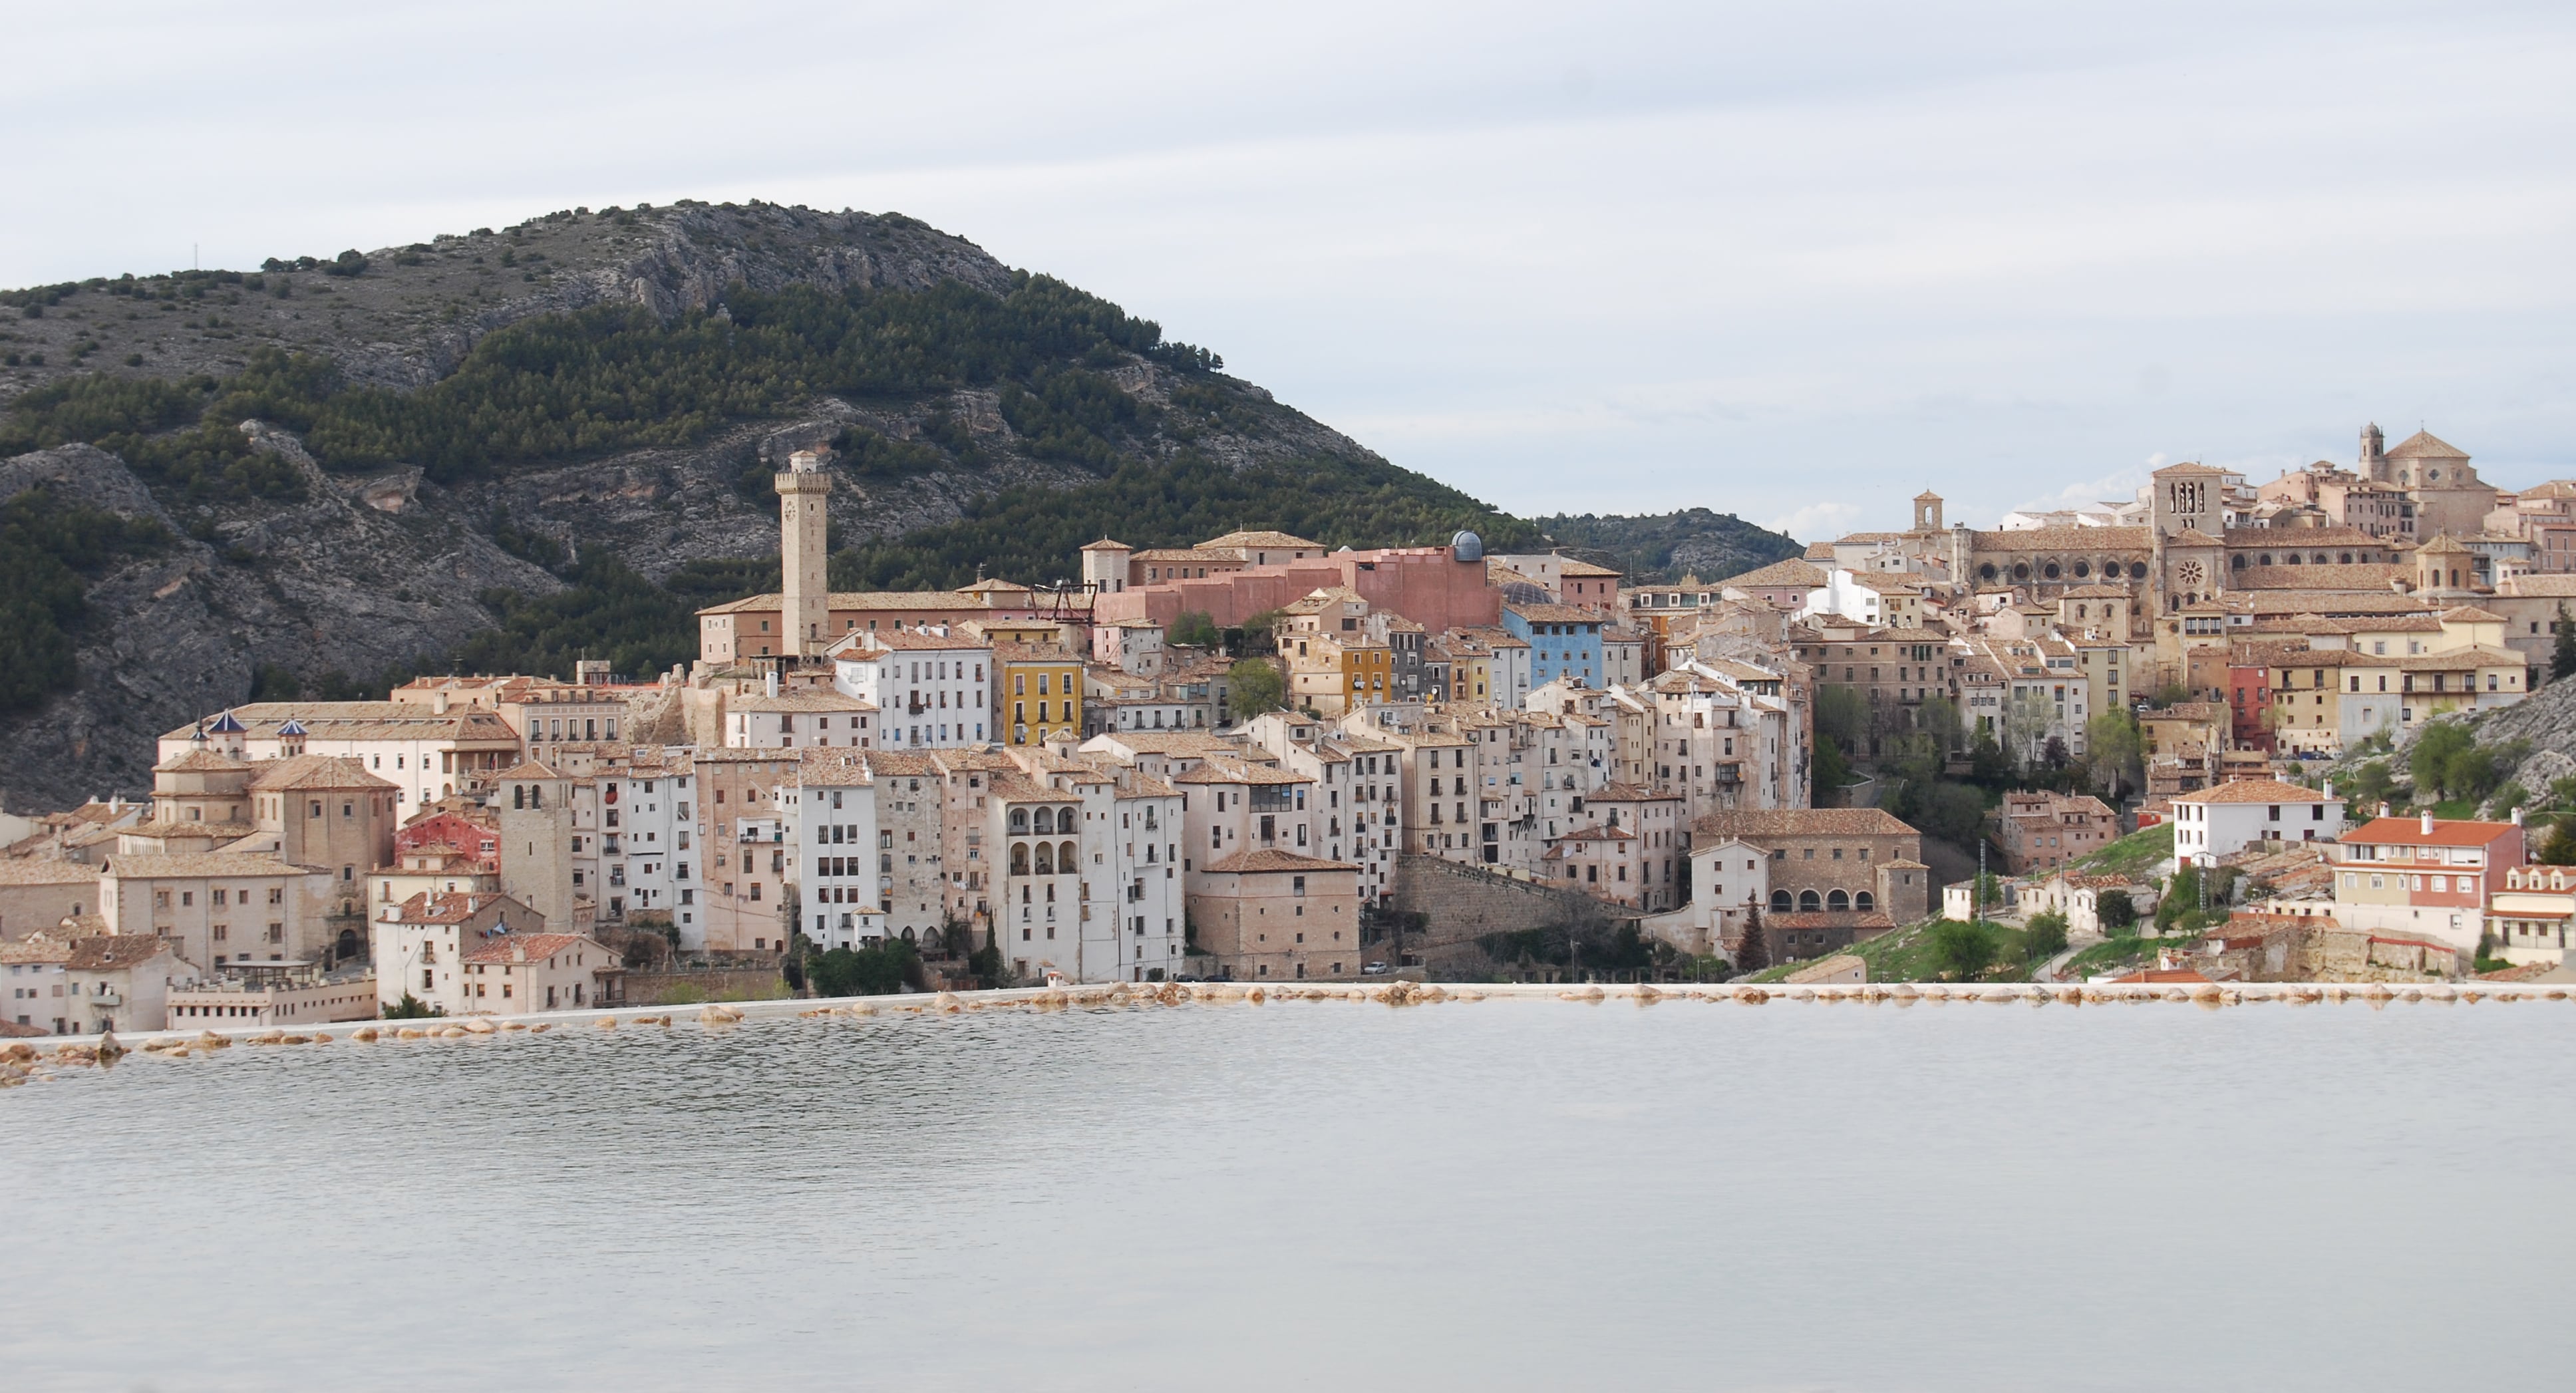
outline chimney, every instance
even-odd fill
[[[2325,798],[2329,801],[2334,800],[2334,785],[2332,779],[2323,782],[2322,792]]]
[[[2384,800],[2378,806],[2377,817],[2386,818],[2392,815],[2391,805]]]
[[[2427,836],[2432,835],[2435,829],[2435,819],[2432,811],[2428,810],[2421,813],[2420,826],[2420,833]]]
[[[765,695],[772,698],[779,696],[779,673],[774,668],[765,673],[764,684]]]
[[[2518,806],[2511,811],[2511,824],[2518,827],[2524,826],[2524,810]]]
[[[449,703],[449,693],[443,690],[433,693],[433,708],[434,714],[443,715],[447,714]]]

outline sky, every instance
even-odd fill
[[[2478,3],[1807,4],[1035,4],[295,3],[5,3],[0,48],[19,56],[0,95],[1,285],[380,247],[564,208],[699,198],[903,212],[1116,301],[1388,457],[1523,515],[1712,507],[1812,538],[1906,523],[1906,499],[1930,486],[1972,524],[2011,509],[2128,496],[2156,464],[2195,458],[2265,477],[2311,459],[2351,460],[2366,420],[2397,439],[2428,426],[2505,487],[2576,473],[2576,6]]]

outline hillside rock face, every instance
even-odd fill
[[[159,522],[176,541],[95,579],[78,637],[79,686],[36,711],[0,716],[0,793],[11,811],[63,807],[94,794],[147,792],[155,736],[247,697],[264,665],[313,683],[334,674],[362,682],[396,665],[442,654],[497,620],[478,597],[489,588],[548,595],[563,583],[492,540],[498,519],[578,553],[603,546],[656,582],[686,562],[775,556],[779,544],[769,476],[792,451],[860,425],[897,441],[917,441],[933,416],[954,418],[974,440],[982,463],[885,480],[840,476],[831,507],[840,545],[854,545],[956,520],[975,499],[1014,485],[1067,488],[1098,477],[1023,450],[990,389],[905,401],[812,400],[788,417],[738,423],[688,447],[636,450],[442,487],[408,466],[359,477],[324,473],[294,433],[257,421],[241,423],[256,448],[293,463],[308,488],[302,503],[234,503],[177,515],[115,455],[81,444],[0,460],[0,500],[45,485],[58,500]],[[627,302],[666,317],[715,306],[730,286],[923,289],[951,280],[1003,294],[1016,274],[972,244],[897,215],[692,205],[617,215],[563,216],[370,253],[362,276],[276,271],[193,302],[74,294],[38,318],[8,320],[0,337],[27,362],[0,370],[0,402],[73,373],[106,370],[141,376],[231,375],[263,346],[327,356],[353,381],[409,389],[440,381],[487,334],[527,318]],[[1324,454],[1375,460],[1363,447],[1240,382],[1219,378],[1233,403],[1191,443],[1231,467]],[[1132,396],[1166,405],[1178,378],[1161,364],[1135,359],[1108,374]]]
[[[245,699],[262,664],[299,672],[372,673],[410,657],[452,645],[495,621],[474,597],[489,586],[542,594],[560,583],[432,506],[388,512],[361,497],[371,481],[322,480],[306,503],[227,519],[213,541],[192,538],[115,455],[77,444],[0,461],[0,498],[45,485],[57,499],[162,523],[176,539],[170,547],[112,568],[91,586],[78,656],[82,686],[0,727],[0,780],[13,808],[59,806],[96,793],[148,791],[155,738],[207,711]],[[266,434],[262,446],[303,455],[293,438]]]

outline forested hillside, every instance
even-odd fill
[[[895,216],[687,204],[667,209],[579,211],[369,253],[273,260],[260,271],[103,278],[0,295],[16,315],[0,333],[0,577],[13,583],[0,605],[0,785],[15,807],[145,787],[154,734],[245,698],[358,693],[411,672],[455,668],[565,673],[585,655],[645,674],[691,656],[695,607],[776,586],[774,469],[793,448],[833,446],[836,586],[947,587],[987,573],[1034,582],[1075,575],[1078,546],[1110,532],[1138,546],[1183,544],[1244,525],[1286,528],[1337,546],[1432,541],[1472,527],[1500,548],[1537,545],[1538,529],[1401,468],[1222,372],[1222,360],[1063,282],[1002,267],[970,245]]]
[[[1704,581],[1715,581],[1803,553],[1801,544],[1788,536],[1704,507],[1660,515],[1557,515],[1536,519],[1534,524],[1560,544],[1603,554],[1635,581],[1675,581],[1692,574]]]

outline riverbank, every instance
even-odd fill
[[[500,1017],[431,1018],[338,1023],[290,1031],[275,1027],[141,1033],[124,1036],[49,1037],[43,1045],[20,1039],[0,1048],[0,1087],[41,1077],[44,1066],[113,1064],[136,1058],[185,1058],[225,1048],[401,1045],[588,1030],[700,1028],[716,1031],[759,1020],[1156,1008],[1208,1004],[1260,1005],[1339,1001],[1403,1008],[1502,1000],[1552,1000],[1585,1003],[1815,1004],[2096,1006],[2164,1003],[2216,1008],[2264,1004],[2469,1005],[2571,1000],[2571,987],[2498,982],[2441,983],[1853,984],[1425,984],[1395,981],[1360,985],[1236,983],[1103,985],[706,1004],[687,1008],[607,1008]]]

